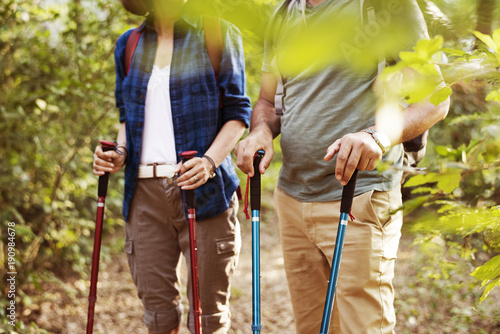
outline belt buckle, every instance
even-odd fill
[[[146,166],[153,166],[153,178],[157,178],[157,172],[156,168],[158,164],[159,163],[152,163],[154,164],[149,164]]]

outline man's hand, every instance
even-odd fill
[[[263,149],[265,153],[259,165],[259,171],[262,175],[270,164],[274,155],[273,144],[273,136],[270,130],[266,130],[263,128],[259,131],[253,131],[235,147],[235,154],[237,158],[237,165],[239,169],[250,177],[254,176],[253,160],[256,152]]]
[[[276,92],[277,80],[274,74],[263,72],[262,77],[260,95],[252,112],[251,127],[250,134],[235,147],[235,154],[237,158],[237,165],[241,171],[247,174],[248,176],[253,177],[255,173],[253,166],[253,161],[255,154],[258,150],[263,150],[265,153],[259,165],[259,172],[263,175],[270,164],[274,155],[273,140],[280,133],[281,121],[279,117],[275,115],[274,98]]]
[[[106,171],[112,174],[118,172],[123,166],[125,162],[126,158],[126,153],[122,152],[122,155],[113,150],[105,152],[104,153],[100,145],[95,148],[93,167],[93,174],[100,176],[105,174]]]
[[[378,145],[370,134],[365,132],[358,132],[349,134],[348,134],[337,140],[328,148],[324,160],[329,162],[337,154],[335,177],[340,181],[343,186],[347,184],[356,168],[360,171],[369,170],[373,170],[382,156],[382,150]]]

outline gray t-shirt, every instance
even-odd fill
[[[322,202],[341,199],[342,186],[335,178],[335,159],[326,163],[323,159],[327,149],[334,141],[349,133],[353,133],[375,124],[375,111],[377,103],[372,87],[377,74],[377,61],[375,56],[372,66],[354,69],[349,62],[349,52],[370,52],[369,48],[363,49],[364,38],[358,34],[362,30],[360,0],[326,0],[316,7],[306,6],[305,21],[299,4],[292,7],[277,32],[270,23],[266,38],[262,71],[275,74],[278,68],[283,78],[285,93],[285,113],[281,118],[281,142],[283,161],[277,185],[288,194],[298,200],[307,202],[316,201]],[[410,49],[418,39],[428,37],[420,9],[412,0],[391,0],[404,7],[393,7],[392,19],[396,20],[396,15],[403,15],[408,29],[407,38],[401,44],[401,50]],[[379,172],[379,170],[359,172],[356,189],[356,195],[372,190],[387,191],[400,185],[402,173],[394,170]],[[383,161],[390,161],[396,166],[403,166],[403,148],[400,143],[383,156]],[[330,63],[324,53],[339,51]],[[344,38],[338,38],[338,31],[345,31]],[[332,43],[338,43],[339,48],[332,47]],[[386,60],[392,56],[386,55]]]

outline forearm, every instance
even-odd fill
[[[217,167],[222,163],[227,156],[233,149],[236,144],[243,134],[245,130],[245,126],[243,122],[236,120],[232,120],[224,124],[210,147],[205,154],[211,158],[214,162]]]
[[[250,176],[254,176],[253,162],[253,158],[257,150],[263,150],[265,153],[259,166],[260,173],[263,174],[271,162],[274,154],[273,145],[273,139],[281,133],[281,118],[275,115],[274,96],[276,92],[277,81],[274,75],[269,73],[264,72],[262,78],[260,95],[252,113],[249,135],[236,146],[235,151],[237,158],[237,165],[242,171]]]
[[[263,98],[259,97],[259,98],[252,112],[251,122],[250,129],[250,133],[262,131],[270,133],[273,139],[279,135],[281,131],[281,121],[280,117],[276,116],[275,111],[274,104]]]
[[[119,144],[117,145],[122,145],[126,147],[127,143],[126,136],[126,127],[125,122],[122,122],[119,129],[116,141]]]
[[[376,120],[376,124],[370,127],[377,130],[377,132],[381,133],[387,137],[393,146],[406,142],[420,135],[431,128],[432,126],[446,117],[449,107],[449,99],[436,106],[427,100],[425,100],[418,103],[412,104],[402,111],[400,121],[394,121],[395,118],[398,119],[398,115],[391,114]],[[400,111],[394,111],[397,113]]]
[[[388,119],[382,121],[383,124],[377,124],[376,128],[381,131],[389,135],[391,142],[393,146],[412,139],[429,130],[432,126],[446,117],[450,104],[449,99],[436,106],[430,102],[430,96],[418,102],[411,104],[403,111],[401,116],[400,131],[394,131],[395,124],[392,116]],[[410,81],[415,80],[415,76],[421,76],[411,68],[406,68],[401,71],[403,81]],[[436,89],[439,89],[445,86],[444,82],[441,77],[441,82]],[[440,73],[439,67],[436,66],[436,71]]]
[[[446,117],[450,103],[448,99],[437,106],[436,106],[427,100],[411,105],[403,111],[403,130],[399,142],[391,143],[394,145],[413,139],[431,128],[432,126]]]

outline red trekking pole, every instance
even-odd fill
[[[195,202],[195,194],[194,190],[187,190],[185,193],[185,202],[188,210],[189,228],[190,249],[191,267],[191,275],[193,307],[192,313],[193,311],[195,326],[195,334],[202,334],[201,315],[202,315],[201,304],[199,294],[199,276],[197,254],[196,227]],[[195,151],[187,151],[180,153],[184,164],[186,162],[195,156],[199,152]]]
[[[107,192],[109,172],[106,172],[103,176],[99,176],[97,213],[95,233],[93,255],[92,261],[91,282],[89,297],[88,321],[87,324],[87,334],[93,333],[93,329],[94,311],[96,300],[97,285],[99,265],[102,231],[102,227],[105,203],[105,199]],[[104,152],[116,149],[114,142],[104,141],[99,141]]]

